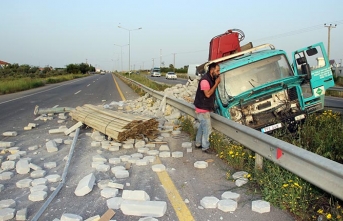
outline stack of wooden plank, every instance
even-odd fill
[[[129,138],[141,138],[144,136],[150,138],[154,138],[158,133],[158,123],[155,119],[143,116],[139,116],[106,109],[96,106],[90,104],[86,104],[81,107],[79,106],[70,112],[70,116],[75,120],[80,121],[90,127],[101,132],[111,138],[118,141],[123,141]]]

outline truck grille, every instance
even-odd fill
[[[298,98],[296,87],[293,87],[287,90],[288,96],[291,102],[292,101],[297,100]]]

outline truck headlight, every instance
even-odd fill
[[[230,111],[231,119],[234,121],[239,121],[242,117],[242,112],[238,109],[235,107],[231,108]]]

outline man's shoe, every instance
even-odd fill
[[[202,151],[205,153],[210,154],[214,154],[215,153],[212,149],[208,148],[208,149]]]
[[[202,148],[201,144],[200,146],[196,146],[195,144],[195,148],[199,149],[203,149]]]

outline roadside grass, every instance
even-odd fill
[[[2,79],[0,82],[0,95],[3,94],[7,94],[26,90],[43,86],[47,84],[49,84],[61,82],[71,80],[77,78],[83,77],[89,75],[77,74],[69,74],[67,75],[63,75],[45,78],[30,78],[30,77],[14,79]]]
[[[268,201],[274,205],[293,214],[297,220],[343,220],[343,210],[342,208],[343,202],[332,196],[285,169],[268,160],[264,160],[263,170],[259,170],[255,169],[255,153],[242,145],[228,138],[218,131],[213,131],[210,137],[210,143],[212,148],[217,152],[218,156],[229,164],[233,169],[233,171],[227,171],[227,179],[232,181],[231,174],[236,171],[243,170],[249,173],[246,177],[251,181],[248,187],[252,191],[256,191],[261,194],[262,198]],[[343,148],[339,148],[343,142],[343,138],[342,134],[343,128],[343,118],[338,114],[331,111],[326,111],[321,114],[311,114],[302,126],[301,124],[298,133],[293,134],[286,130],[274,132],[273,136],[291,143],[340,163],[342,163]],[[196,129],[194,126],[194,119],[191,117],[181,117],[180,122],[181,129],[190,134],[193,141],[195,138]]]

